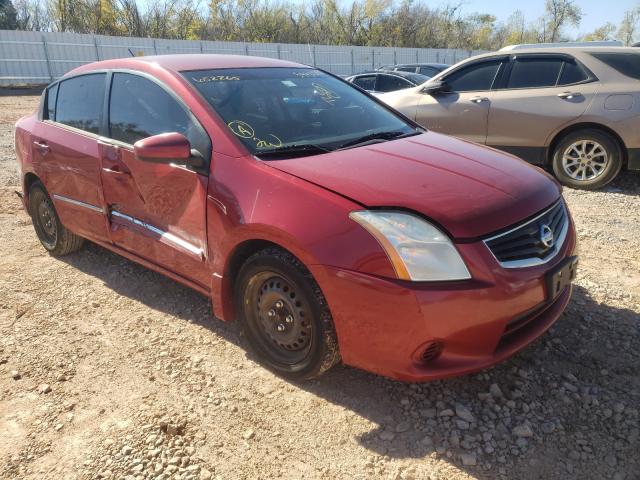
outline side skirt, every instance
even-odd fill
[[[136,255],[126,250],[112,244],[106,243],[101,241],[91,240],[91,241],[104,248],[124,257],[149,269],[159,273],[190,288],[207,297],[210,298],[211,294],[210,290],[184,277]]]

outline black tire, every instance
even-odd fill
[[[29,191],[29,212],[32,218],[32,222],[37,235],[44,248],[51,254],[55,256],[63,256],[78,250],[84,245],[84,239],[65,228],[61,223],[52,201],[43,185],[39,182],[35,182],[31,187]]]
[[[607,133],[596,129],[585,129],[569,133],[557,144],[553,152],[552,163],[554,174],[562,184],[573,188],[590,190],[594,190],[602,187],[610,182],[617,176],[621,169],[623,161],[622,151],[617,140]],[[589,150],[587,149],[584,158],[580,158],[579,149],[572,149],[570,155],[578,162],[585,161],[584,166],[577,162],[570,166],[566,164],[574,160],[564,161],[565,152],[568,153],[572,145],[579,145],[586,141],[587,148],[591,145],[599,145],[605,153],[606,157],[598,155],[599,161],[597,162],[595,157],[587,157]],[[600,165],[604,158],[606,158],[606,164]],[[583,176],[583,171],[586,178],[574,178]],[[588,178],[591,174],[594,178]]]
[[[268,248],[250,256],[239,270],[235,284],[235,307],[240,325],[252,349],[262,363],[280,375],[297,380],[306,380],[318,377],[339,362],[340,358],[337,340],[331,314],[323,294],[311,274],[297,258],[280,248]]]

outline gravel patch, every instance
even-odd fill
[[[0,433],[0,478],[157,479],[297,478],[348,479],[507,479],[640,479],[640,174],[625,171],[614,184],[599,192],[564,191],[577,225],[581,260],[572,301],[563,317],[545,336],[507,362],[475,375],[418,385],[404,384],[340,366],[318,381],[301,384],[286,382],[254,363],[234,325],[214,320],[207,299],[157,274],[95,246],[59,260],[43,251],[13,191],[17,188],[12,129],[15,119],[36,107],[35,96],[0,96]]]

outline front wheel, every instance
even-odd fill
[[[591,190],[600,188],[607,184],[615,178],[621,169],[622,163],[622,153],[617,141],[608,134],[598,130],[587,129],[571,133],[561,140],[556,147],[553,154],[553,169],[556,176],[561,183],[570,187]]]
[[[73,252],[80,249],[83,245],[84,239],[65,228],[60,221],[52,201],[44,187],[41,183],[37,182],[31,186],[29,193],[29,210],[36,233],[41,243],[48,252],[55,256],[62,256]]]
[[[243,331],[251,347],[264,364],[281,375],[296,379],[309,379],[319,376],[337,363],[340,359],[335,331],[330,312],[322,292],[310,273],[294,256],[278,248],[268,248],[253,255],[246,261],[239,272],[235,286],[235,305]]]

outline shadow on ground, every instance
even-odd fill
[[[637,313],[594,301],[585,289],[576,286],[570,306],[551,331],[507,362],[480,374],[419,385],[403,384],[348,367],[337,367],[319,380],[295,385],[373,422],[377,426],[356,440],[372,453],[400,459],[420,459],[428,455],[439,455],[480,478],[495,478],[495,467],[503,467],[511,474],[518,471],[520,478],[547,478],[580,472],[594,478],[609,471],[602,460],[604,453],[617,438],[616,423],[602,420],[599,407],[593,405],[593,398],[601,405],[619,401],[637,405],[639,401],[640,377],[637,354],[631,357],[619,348],[619,342],[631,342],[636,352],[640,351],[640,334]],[[212,318],[208,299],[164,277],[90,243],[84,251],[62,258],[70,265],[101,280],[119,294],[176,317],[176,322],[187,321],[202,325],[229,341],[247,348],[234,323],[226,323]],[[461,429],[454,418],[438,416],[445,409],[454,407],[455,403],[466,405],[476,418],[470,429]],[[535,436],[517,444],[512,432],[513,426],[524,422],[533,425]],[[504,399],[495,403],[483,401],[479,397],[488,392],[492,383],[498,384],[505,394]],[[638,460],[633,453],[640,450],[637,440],[632,439],[621,447],[622,453],[627,451],[636,472],[640,470]],[[590,444],[591,453],[580,450],[575,461],[568,461],[576,435]],[[464,451],[477,453],[477,466],[461,466],[459,456]],[[563,375],[569,372],[577,377],[576,393],[563,387]],[[505,405],[509,399],[518,405],[512,409]],[[491,439],[485,442],[481,436],[491,433]]]

